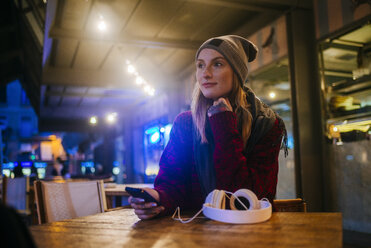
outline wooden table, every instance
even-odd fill
[[[188,224],[183,224],[168,217],[164,217],[152,220],[140,221],[134,213],[133,209],[123,209],[90,216],[29,227],[38,248],[49,247],[61,248],[68,247],[136,247],[234,247],[342,247],[342,218],[341,213],[301,213],[285,212],[273,213],[272,218],[266,222],[257,224],[241,225],[226,224],[204,218],[196,219]]]
[[[107,203],[107,209],[111,208],[121,206],[121,204],[117,204],[117,201],[120,201],[121,201],[121,197],[129,197],[130,195],[125,191],[125,187],[143,188],[146,187],[153,188],[153,184],[123,184],[107,183],[109,184],[105,184],[105,192]],[[114,202],[114,198],[119,198],[115,201]]]

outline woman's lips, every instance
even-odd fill
[[[205,88],[209,88],[212,87],[216,85],[216,83],[211,83],[207,82],[209,83],[204,83],[201,85]]]

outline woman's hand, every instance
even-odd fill
[[[158,206],[157,203],[153,202],[144,202],[144,199],[139,198],[135,198],[131,196],[130,196],[128,200],[131,205],[135,210],[135,214],[141,219],[144,220],[153,218],[163,211],[164,210],[164,206]],[[148,188],[144,188],[143,190],[144,190],[148,193],[155,199],[159,202],[160,202],[160,198],[159,194],[156,190]]]
[[[215,114],[221,112],[229,111],[233,111],[233,109],[228,99],[226,98],[222,98],[222,97],[213,102],[213,106],[210,107],[208,111],[208,116],[210,117]]]

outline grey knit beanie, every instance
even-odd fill
[[[228,35],[216,37],[209,39],[202,44],[198,50],[196,54],[196,61],[198,57],[201,50],[206,48],[213,49],[217,51],[224,56],[231,66],[234,71],[237,75],[239,79],[242,88],[247,79],[248,71],[247,64],[255,59],[258,51],[257,47],[253,43],[246,39],[242,37],[235,35]]]

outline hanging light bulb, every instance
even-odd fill
[[[144,82],[143,78],[139,76],[137,76],[136,79],[136,84],[139,85],[143,84]]]
[[[134,66],[130,64],[129,64],[127,68],[129,74],[134,74],[136,71]]]
[[[107,26],[105,22],[103,21],[105,20],[100,20],[98,23],[98,29],[101,31],[105,31],[107,28]]]
[[[92,125],[96,125],[98,122],[98,118],[96,116],[92,116],[89,120],[89,123]]]
[[[270,92],[269,95],[269,97],[273,99],[274,97],[275,99],[276,93],[274,92]]]

